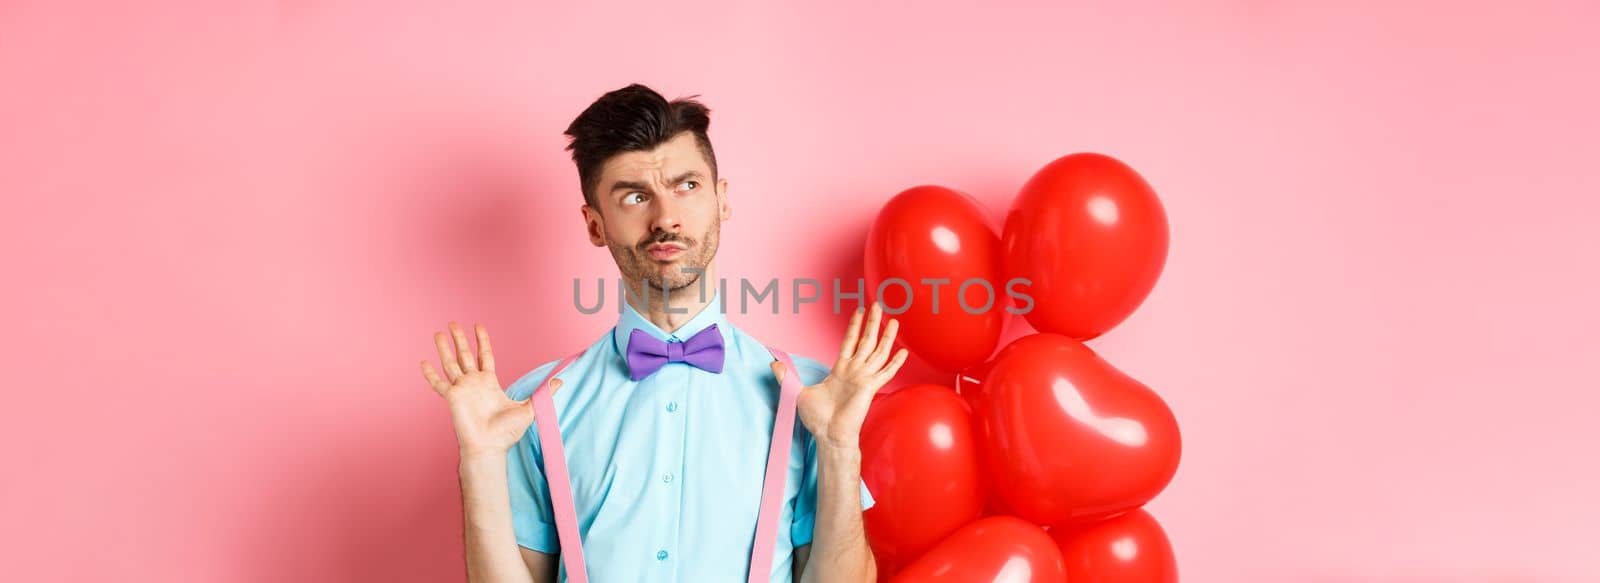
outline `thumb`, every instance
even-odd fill
[[[553,379],[549,381],[549,387],[552,394],[563,385],[561,379]],[[523,407],[527,407],[531,408],[532,394],[525,399],[513,401],[516,406]]]
[[[777,379],[781,383],[783,380],[785,371],[787,367],[780,361],[775,361],[771,363],[771,367]]]

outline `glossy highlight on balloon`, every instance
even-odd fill
[[[881,573],[888,574],[904,566],[956,530],[980,516],[987,489],[978,465],[977,445],[967,405],[948,387],[926,384],[906,387],[875,399],[861,430],[862,474],[877,503],[864,514],[866,531]]]
[[[1143,509],[1136,509],[1126,513],[1084,525],[1050,528],[1049,533],[1061,551],[1069,581],[1091,581],[1107,583],[1174,583],[1178,580],[1176,560],[1168,537],[1156,519]]]
[[[913,186],[893,197],[880,211],[869,232],[865,248],[864,271],[869,298],[882,302],[886,308],[906,311],[891,315],[900,322],[899,337],[909,351],[935,368],[952,372],[984,361],[996,349],[1012,301],[1000,272],[1000,240],[982,207],[967,195],[942,186]],[[945,283],[924,283],[931,278]]]
[[[1148,297],[1164,267],[1169,245],[1169,229],[1165,210],[1150,185],[1129,166],[1107,155],[1081,152],[1060,158],[1043,167],[1023,186],[1007,214],[1002,235],[1002,269],[1006,278],[1027,278],[1034,305],[1024,316],[1037,331],[1057,333],[1085,341],[1099,336],[1126,319]]]
[[[1065,567],[1058,547],[1046,532],[1038,526],[1013,516],[993,516],[974,521],[949,536],[892,579],[892,583],[1061,583],[1066,581]]]
[[[1181,451],[1181,441],[1176,420],[1164,401],[1146,386],[1115,368],[1081,343],[1064,335],[1043,333],[1022,337],[1000,351],[982,380],[975,413],[983,462],[1004,509],[1035,523],[1053,525],[1088,522],[1136,508],[1157,495],[1175,475]]]

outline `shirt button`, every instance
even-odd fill
[[[673,475],[670,473],[666,473],[662,475],[662,481],[666,483],[671,483],[673,479]]]
[[[678,405],[675,401],[673,402],[669,402],[666,407],[666,411],[670,412],[674,412],[678,409]]]
[[[664,550],[660,550],[656,555],[657,561],[664,561],[668,557],[668,553]]]

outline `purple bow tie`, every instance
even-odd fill
[[[632,329],[626,350],[626,358],[632,380],[637,381],[648,376],[669,362],[684,362],[711,373],[720,373],[724,365],[725,350],[722,337],[716,324],[712,324],[682,343],[671,343],[657,339],[641,329]]]

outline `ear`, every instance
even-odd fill
[[[593,245],[598,247],[605,246],[604,228],[604,220],[599,211],[584,203],[580,208],[586,224],[586,230]]]
[[[717,185],[717,192],[719,204],[719,209],[720,219],[724,221],[731,219],[731,207],[727,197],[728,181],[726,178],[719,178]]]

